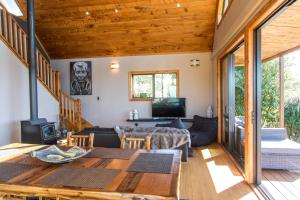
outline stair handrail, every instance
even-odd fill
[[[82,126],[81,109],[81,102],[79,99],[75,99],[63,92],[62,93],[60,82],[60,72],[53,69],[48,61],[42,53],[37,47],[36,49],[36,61],[37,65],[36,74],[37,78],[52,95],[59,101],[60,107],[60,122],[62,123],[65,119],[72,124],[72,128],[76,131],[80,131]],[[28,69],[28,59],[27,55],[28,43],[28,37],[26,33],[13,16],[3,7],[1,7],[0,12],[0,39],[5,43]]]
[[[0,12],[0,38],[25,65],[28,68],[28,57],[27,53],[28,45],[28,37],[26,33],[16,20],[13,15],[8,12],[4,7],[1,7]],[[60,73],[52,68],[47,60],[43,55],[39,49],[36,49],[37,73],[37,77],[40,81],[56,99],[59,99],[60,89]]]

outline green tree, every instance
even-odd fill
[[[279,126],[280,100],[280,96],[279,63],[279,58],[267,62],[262,65],[262,86],[261,90],[262,108],[262,127],[272,127],[274,128]],[[285,70],[285,110],[285,126],[287,130],[289,138],[297,142],[300,142],[300,96],[298,95],[299,89],[298,85],[300,84],[299,79],[294,77],[293,70]],[[244,102],[245,90],[244,67],[235,67],[235,90],[236,116],[244,116]],[[289,67],[293,67],[296,63],[285,58],[285,69]]]
[[[279,123],[280,96],[279,73],[279,59],[273,59],[273,60],[263,63],[262,68],[262,84],[261,91],[262,121],[262,127],[278,127]]]
[[[238,116],[244,116],[244,106],[245,88],[244,70],[244,67],[242,66],[238,66],[240,67],[235,67],[235,104],[235,115]]]
[[[287,130],[289,138],[297,142],[300,142],[300,98],[296,98],[289,100],[285,105],[285,126]]]
[[[279,79],[279,59],[275,59],[262,64],[262,88],[261,92],[262,104],[262,127],[278,127],[279,121],[279,108],[280,102]],[[244,67],[235,67],[235,98],[236,116],[243,116],[244,114],[245,78],[244,77]]]

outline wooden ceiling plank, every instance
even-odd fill
[[[119,55],[138,55],[183,52],[212,51],[213,38],[215,23],[215,16],[217,0],[180,0],[182,7],[178,8],[176,6],[177,0],[124,0],[120,1],[102,0],[70,0],[66,1],[58,0],[38,0],[35,5],[36,11],[36,27],[37,33],[49,52],[51,58],[64,58]],[[25,4],[26,0],[18,0],[25,10],[26,8]],[[117,7],[118,13],[113,12]],[[90,13],[86,17],[86,11]]]

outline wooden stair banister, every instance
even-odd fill
[[[70,96],[61,91],[60,76],[60,72],[53,69],[50,64],[41,51],[37,47],[36,52],[36,74],[37,78],[40,82],[49,92],[54,97],[59,101],[60,107],[60,120],[61,126],[64,121],[66,121],[68,129],[72,130],[79,131],[87,127],[91,127],[92,125],[81,117],[81,103],[79,99],[76,100]],[[11,14],[2,6],[0,10],[0,38],[6,45],[24,65],[28,68],[28,60],[27,56],[28,42],[27,43],[28,38],[26,33]]]
[[[24,63],[28,69],[28,60],[27,55],[28,43],[28,39],[27,35],[20,25],[17,22],[13,16],[9,13],[7,11],[4,7],[1,7],[0,12],[0,38],[12,51],[19,59],[20,61]],[[54,70],[50,65],[46,58],[43,55],[39,49],[36,49],[37,73],[37,78],[48,91],[59,101],[60,87],[60,81],[59,72]]]
[[[60,100],[60,120],[62,123],[66,122],[64,123],[66,124],[61,124],[62,127],[63,125],[68,129],[72,129],[75,131],[81,131],[82,129],[82,125],[81,106],[81,102],[79,99],[75,99],[61,91]]]

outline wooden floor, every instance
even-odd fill
[[[284,170],[263,170],[262,175],[262,185],[264,189],[273,196],[274,199],[279,200],[300,200],[300,172],[292,172]]]
[[[181,199],[194,200],[235,200],[239,199],[244,200],[253,200],[257,199],[256,195],[252,191],[249,185],[245,182],[243,178],[233,163],[225,153],[221,147],[216,144],[215,144],[202,148],[198,148],[194,149],[194,157],[190,158],[188,162],[182,164],[182,169],[180,187]]]

